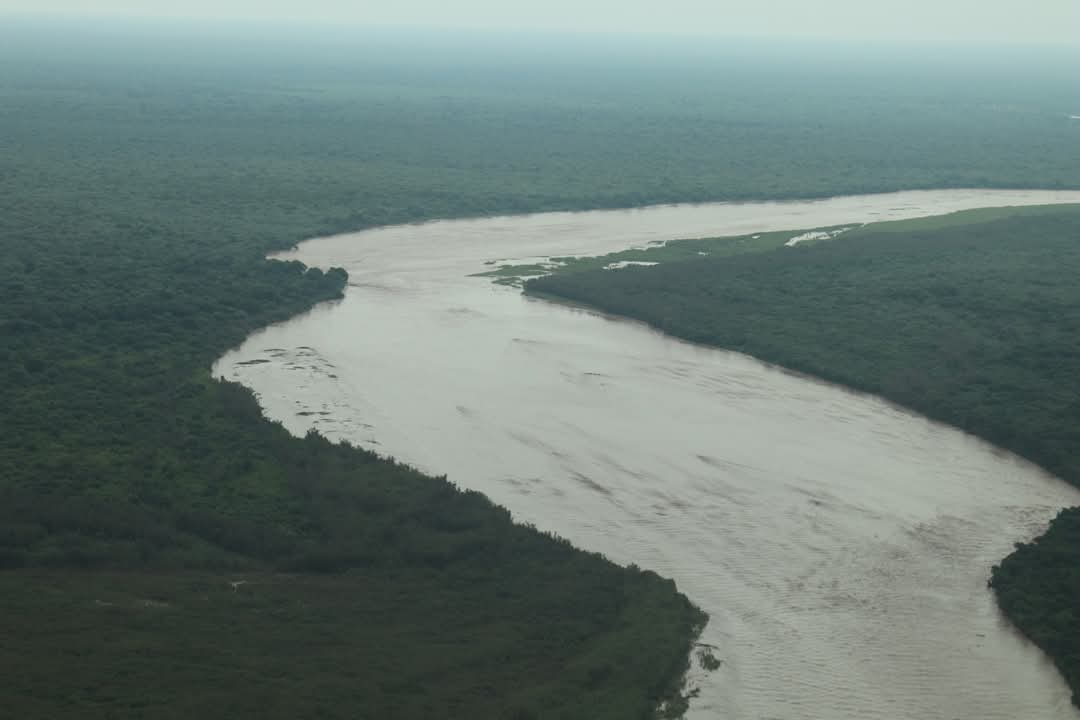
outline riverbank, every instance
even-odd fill
[[[387,432],[380,410],[358,404],[349,416],[358,441],[381,456],[293,437],[264,419],[254,397],[228,383],[213,382],[206,368],[260,329],[353,293],[344,273],[265,261],[266,254],[312,235],[438,218],[626,206],[677,201],[786,197],[958,185],[1080,187],[1071,132],[1045,109],[1073,96],[1072,77],[1053,70],[1061,63],[981,64],[949,74],[932,62],[917,80],[917,96],[906,91],[911,69],[882,59],[873,75],[823,60],[815,90],[801,78],[810,65],[801,54],[792,78],[770,49],[765,64],[713,47],[704,55],[680,44],[635,63],[633,49],[612,54],[564,42],[556,63],[576,62],[576,72],[560,72],[546,50],[447,38],[307,37],[298,27],[279,34],[209,32],[174,24],[6,23],[0,28],[0,561],[7,613],[3,633],[24,649],[5,687],[23,718],[207,715],[200,696],[228,699],[222,678],[237,679],[245,691],[232,714],[266,717],[262,696],[292,714],[475,717],[551,705],[570,717],[631,716],[669,688],[686,659],[686,644],[700,615],[670,584],[642,571],[622,570],[521,526],[475,495],[465,495],[438,478],[447,470],[432,462],[428,478],[385,459],[394,440],[368,445],[365,424]],[[231,584],[252,574],[301,574],[324,593],[283,591],[278,600],[245,594],[239,585],[236,605],[221,605],[205,623],[197,614],[205,596],[233,599]],[[288,379],[300,385],[338,373],[287,347]],[[389,650],[371,644],[341,648],[355,662],[328,662],[325,642],[377,632]],[[360,609],[380,608],[376,625],[348,601],[370,578],[392,601],[358,600]],[[383,686],[359,697],[355,668],[381,663]],[[421,378],[430,355],[395,357],[400,367]],[[285,697],[290,677],[309,681],[320,692]],[[371,349],[393,357],[398,335],[386,334]],[[318,406],[300,409],[311,423],[332,419]],[[499,555],[501,546],[533,548],[511,561]],[[497,462],[498,444],[468,451]],[[611,607],[624,607],[626,621],[612,626]],[[221,653],[191,668],[204,647]],[[516,467],[522,487],[543,485]],[[56,666],[90,652],[95,662]],[[356,337],[356,324],[337,329],[342,337]],[[350,267],[351,283],[371,281]]]
[[[818,245],[719,259],[701,257],[617,272],[575,267],[526,283],[526,291],[562,298],[643,321],[688,340],[725,347],[888,399],[955,426],[1026,457],[1074,484],[1080,482],[1079,415],[1071,399],[1080,394],[1070,360],[1079,354],[1080,318],[1074,279],[1080,265],[1074,237],[1080,228],[1080,206],[967,212],[939,219],[864,227]],[[1075,511],[1060,514],[1044,537],[1019,549],[993,570],[992,584],[1008,617],[1053,658],[1080,702],[1079,625],[1071,616],[1080,577],[1080,524]],[[641,256],[662,259],[661,252]]]
[[[693,671],[689,717],[889,718],[936,715],[1074,719],[1065,685],[1039,652],[1002,621],[985,579],[1015,541],[1032,539],[1062,506],[1080,501],[1077,491],[1010,455],[884,402],[778,370],[752,359],[676,340],[639,325],[524,297],[475,274],[493,260],[593,253],[669,239],[700,226],[718,234],[819,226],[897,214],[911,219],[958,200],[985,204],[993,193],[943,191],[791,203],[675,207],[434,222],[314,239],[278,257],[320,267],[345,265],[351,284],[343,301],[258,332],[215,364],[215,373],[254,389],[266,414],[300,436],[309,430],[392,455],[421,468],[436,469],[510,509],[514,516],[616,560],[652,568],[671,578],[711,617],[700,641],[718,648],[719,669],[709,675]],[[804,671],[815,667],[812,687]]]
[[[554,607],[538,600],[546,591],[518,585],[513,568],[503,565],[497,574],[481,567],[389,573],[369,569],[344,574],[138,570],[28,569],[0,573],[1,627],[5,635],[0,654],[5,671],[5,706],[28,718],[260,717],[289,720],[300,717],[355,718],[357,710],[380,709],[406,717],[543,717],[552,708],[571,717],[653,718],[654,703],[665,701],[674,712],[682,706],[679,682],[688,647],[649,646],[650,664],[640,664],[629,655],[644,652],[638,642],[675,640],[695,631],[668,612],[670,583],[631,580],[625,596],[609,589],[629,576],[596,559],[580,565],[579,552],[566,548],[563,560],[591,578],[587,581],[560,575],[553,565],[517,556],[528,564],[520,572],[536,584],[566,583],[588,592]],[[640,701],[620,683],[628,670],[647,701]],[[591,616],[603,613],[609,630],[598,632]],[[644,628],[645,621],[662,623],[656,630]],[[493,593],[502,599],[477,606]]]

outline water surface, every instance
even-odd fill
[[[218,362],[214,372],[254,388],[267,415],[299,434],[310,429],[385,453],[489,495],[517,516],[622,563],[636,563],[670,577],[712,617],[702,640],[715,646],[723,666],[713,674],[693,673],[699,693],[689,718],[816,720],[1080,719],[1053,665],[1003,621],[985,584],[990,568],[1018,542],[1040,532],[1061,506],[1080,503],[1080,493],[1029,464],[956,431],[880,401],[776,369],[739,354],[699,347],[661,335],[639,324],[521,296],[519,292],[469,275],[487,268],[484,262],[606,252],[660,240],[816,227],[919,216],[983,206],[1080,201],[1078,192],[936,191],[899,193],[808,202],[653,207],[636,210],[532,215],[399,226],[309,241],[284,256],[320,267],[345,266],[351,277],[345,299],[257,333]]]

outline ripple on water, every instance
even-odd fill
[[[299,435],[310,428],[378,450],[487,494],[525,520],[624,563],[632,562],[669,576],[712,617],[702,637],[723,663],[715,673],[693,672],[692,718],[815,720],[1078,720],[1053,666],[1004,623],[985,584],[989,570],[1015,543],[1036,534],[1062,505],[1080,502],[1077,492],[1013,457],[880,401],[783,372],[744,357],[673,341],[643,326],[522,297],[474,276],[488,259],[600,253],[674,238],[797,229],[939,213],[977,206],[1080,201],[1080,193],[946,191],[751,205],[670,206],[626,212],[564,213],[395,227],[304,243],[289,257],[323,267],[344,265],[354,279],[344,300],[258,333],[219,361],[214,372],[253,387],[266,413]]]

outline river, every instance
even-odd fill
[[[1002,618],[986,585],[989,569],[1019,542],[1039,533],[1062,506],[1080,503],[1080,492],[1026,462],[957,431],[875,399],[777,369],[740,354],[700,347],[664,336],[640,324],[534,299],[469,274],[487,269],[486,261],[607,252],[657,241],[914,217],[984,206],[1080,202],[1080,192],[959,190],[898,193],[803,202],[661,206],[632,210],[542,214],[397,226],[308,241],[279,257],[347,269],[351,280],[344,299],[256,333],[216,363],[214,373],[253,388],[266,414],[299,435],[309,429],[379,451],[484,493],[525,520],[621,563],[636,563],[669,577],[712,618],[701,640],[716,646],[721,669],[690,674],[699,692],[687,717],[759,720],[1030,720],[1080,718],[1052,664]]]

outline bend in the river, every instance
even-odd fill
[[[603,253],[654,241],[915,217],[974,207],[1080,201],[1080,192],[968,190],[899,193],[804,202],[663,206],[636,210],[541,214],[390,227],[306,242],[285,256],[319,267],[344,266],[352,278],[345,299],[255,334],[216,364],[214,372],[254,388],[267,415],[299,434],[311,429],[388,454],[486,494],[526,520],[622,563],[635,563],[675,579],[681,589],[712,616],[703,640],[719,647],[720,670],[692,678],[700,688],[690,718],[1078,720],[1067,689],[1049,661],[1002,618],[985,583],[991,567],[1018,542],[1039,533],[1061,506],[1080,503],[1080,492],[1031,465],[962,433],[866,396],[780,371],[742,355],[689,345],[636,324],[529,298],[471,274],[485,269],[485,261]]]

